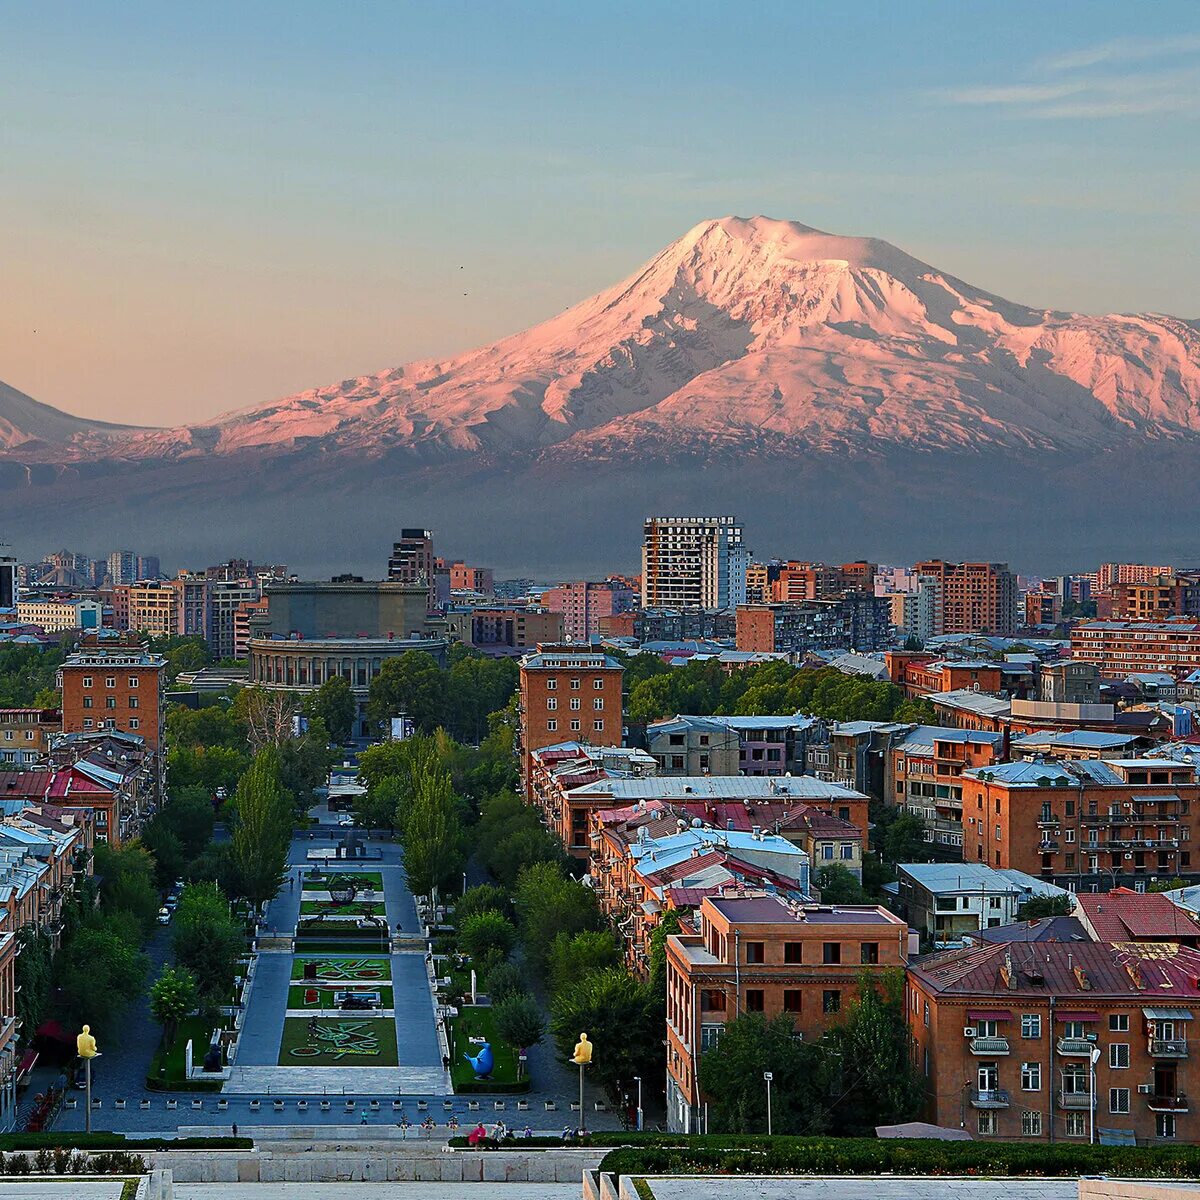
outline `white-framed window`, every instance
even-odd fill
[[[1129,1015],[1126,1013],[1114,1013],[1109,1015],[1109,1032],[1129,1032]]]
[[[1021,1132],[1023,1136],[1041,1136],[1042,1130],[1042,1115],[1040,1111],[1032,1110],[1025,1110],[1022,1114]]]
[[[546,686],[547,690],[557,690],[557,680],[552,678],[546,681]]]
[[[128,698],[127,704],[130,709],[137,709],[139,706],[139,698],[135,696],[132,696]]]
[[[1082,1040],[1086,1037],[1087,1030],[1085,1022],[1075,1021],[1066,1021],[1062,1023],[1062,1035],[1064,1038]]]
[[[557,697],[548,697],[546,701],[546,706],[548,711],[557,711]]]
[[[603,732],[604,728],[604,719],[600,719],[593,722],[593,728],[594,732]]]
[[[1176,1116],[1171,1113],[1156,1113],[1156,1137],[1162,1139],[1174,1139],[1176,1135]]]
[[[570,723],[571,731],[576,732],[580,731],[581,727],[581,721],[577,719],[573,719]]]
[[[546,724],[548,732],[555,732],[557,729],[557,723],[556,719],[549,719]]]
[[[82,679],[82,688],[91,688],[93,685],[93,678],[90,676],[84,676]]]
[[[93,722],[92,718],[83,718],[83,729],[91,729],[93,726]]]
[[[997,1131],[997,1121],[995,1112],[989,1111],[981,1111],[978,1115],[978,1133],[982,1135],[994,1135]]]
[[[1129,1043],[1109,1043],[1109,1068],[1114,1069],[1126,1069],[1130,1066]]]
[[[854,854],[854,848],[853,844],[841,844],[839,847],[839,855],[842,860],[853,860]]]
[[[1086,1114],[1078,1112],[1071,1112],[1066,1115],[1065,1131],[1067,1137],[1081,1138],[1087,1136],[1087,1125]]]
[[[593,706],[595,711],[603,711],[604,707],[604,697],[594,697]]]
[[[138,718],[130,718],[128,723],[131,729],[135,729],[139,728],[140,723]]]
[[[116,680],[115,676],[110,676],[105,678],[105,687],[109,689],[115,688],[116,684]]]
[[[13,731],[11,730],[5,730],[5,741],[12,741],[14,736]]]
[[[581,684],[581,680],[577,677],[573,677],[570,681],[570,686],[571,690],[579,690]]]
[[[593,688],[597,691],[603,690],[604,684],[603,678],[599,677],[593,679]]]
[[[1064,832],[1064,842],[1067,844],[1071,844],[1075,843],[1075,831],[1071,829],[1066,829]]]
[[[581,700],[577,697],[570,697],[570,709],[573,711],[579,711],[581,708]]]
[[[1041,1091],[1041,1064],[1037,1062],[1024,1062],[1021,1069],[1021,1085],[1023,1091]]]
[[[1109,1089],[1109,1113],[1114,1114],[1130,1114],[1130,1088],[1115,1087]]]
[[[128,679],[128,685],[130,689],[136,689],[139,685],[139,678],[136,676],[130,676]]]
[[[1027,1039],[1037,1039],[1041,1037],[1041,1014],[1022,1014],[1021,1019],[1021,1037]]]

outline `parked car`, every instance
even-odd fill
[[[338,827],[351,827],[355,825],[355,821],[353,817],[348,816],[340,819],[338,822]]]
[[[172,918],[172,910],[164,906],[159,911],[157,920],[160,925],[165,925],[169,924]]]

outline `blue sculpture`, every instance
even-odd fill
[[[473,1067],[477,1079],[486,1079],[490,1077],[494,1067],[494,1060],[492,1050],[489,1043],[484,1042],[474,1057],[464,1053],[463,1058]]]

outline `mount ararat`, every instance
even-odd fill
[[[1027,569],[1068,567],[1123,553],[1200,559],[1193,514],[1200,443],[1200,322],[1156,314],[1090,316],[1031,308],[991,295],[877,240],[834,236],[788,221],[730,218],[700,223],[625,281],[530,329],[452,358],[421,361],[183,427],[151,429],[107,425],[69,416],[0,385],[0,502],[23,541],[143,545],[178,558],[246,549],[316,572],[353,566],[375,576],[400,525],[428,525],[443,548],[512,569],[585,571],[633,564],[641,517],[651,511],[735,511],[757,553],[897,559],[935,554],[1004,557]]]

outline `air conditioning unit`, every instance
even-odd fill
[[[976,1027],[968,1026],[963,1028],[963,1036],[967,1038],[974,1038],[976,1035]]]
[[[1137,1089],[1139,1094],[1147,1095],[1152,1094],[1153,1088],[1153,1084],[1139,1084]]]
[[[1126,852],[1123,856],[1124,860],[1131,860],[1133,856],[1131,852]]]
[[[1054,828],[1053,833],[1056,837],[1060,835],[1060,828]]]
[[[1132,802],[1125,802],[1124,808],[1131,810],[1133,806]]]

